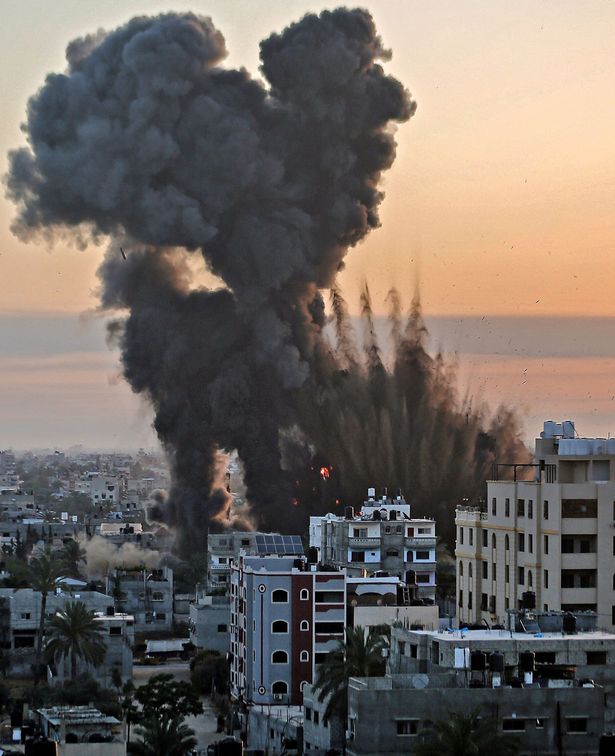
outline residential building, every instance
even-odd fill
[[[209,592],[215,590],[228,591],[232,566],[238,558],[240,551],[246,555],[252,555],[263,553],[263,545],[267,540],[271,543],[274,538],[279,538],[278,534],[244,531],[227,531],[223,533],[212,533],[208,535],[207,546],[208,569],[207,574],[207,588]],[[294,554],[294,544],[289,554]]]
[[[615,679],[615,635],[596,631],[581,633],[520,633],[502,630],[479,630],[442,632],[414,631],[393,627],[387,673],[386,677],[349,680],[346,753],[374,756],[412,753],[435,719],[444,719],[454,712],[467,714],[477,709],[481,717],[496,719],[500,731],[518,740],[521,754],[557,754],[560,740],[560,753],[597,754],[600,735],[615,726],[615,703],[612,695]]]
[[[436,529],[434,520],[422,518],[411,518],[410,507],[399,491],[394,498],[388,497],[385,489],[381,497],[377,499],[374,488],[370,488],[360,511],[356,514],[353,507],[346,507],[343,517],[330,514],[323,517],[310,517],[310,546],[318,550],[321,563],[346,569],[349,576],[371,575],[380,573],[398,577],[408,586],[410,600],[434,603],[436,590]]]
[[[424,605],[410,601],[406,584],[395,577],[352,577],[346,576],[347,614],[347,626],[360,626],[369,631],[372,627],[397,624],[404,626],[429,630],[437,630],[439,626],[439,608],[434,604]]]
[[[97,612],[94,619],[99,628],[106,647],[105,657],[103,663],[97,667],[87,663],[81,659],[77,659],[77,668],[78,674],[86,673],[94,678],[105,688],[111,688],[114,684],[114,675],[119,673],[123,684],[132,680],[133,652],[135,639],[134,622],[134,617],[128,614],[115,612],[113,606],[109,606],[106,612]],[[71,676],[70,659],[66,658],[62,661],[56,662],[50,672],[50,681],[58,680],[60,683]]]
[[[223,596],[200,593],[194,602],[190,603],[188,625],[191,643],[197,648],[217,651],[222,654],[230,652],[230,639],[231,599],[230,595]]]
[[[299,706],[303,687],[313,682],[314,668],[344,637],[346,614],[345,572],[308,566],[305,557],[276,555],[245,556],[241,555],[232,568],[231,594],[231,694],[233,698],[256,704],[282,703]]]
[[[615,439],[577,438],[574,423],[548,421],[536,442],[533,466],[516,465],[496,466],[494,479],[487,482],[487,501],[483,508],[459,507],[456,513],[457,602],[459,621],[471,623],[486,621],[505,624],[507,611],[527,605],[542,610],[592,611],[598,614],[600,628],[615,629],[615,443]],[[512,468],[513,480],[498,480],[498,472]],[[521,480],[522,472],[530,470],[530,480]]]
[[[135,633],[171,631],[173,626],[173,570],[167,566],[151,570],[139,568],[129,569],[114,569],[107,575],[106,588],[107,594],[115,599],[115,608],[119,611],[126,612],[134,617]]]

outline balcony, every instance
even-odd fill
[[[577,604],[584,605],[597,603],[597,588],[562,588],[561,593],[561,603],[565,605],[572,604]]]
[[[432,549],[436,548],[436,536],[422,536],[404,537],[404,538],[404,546],[407,548]]]
[[[380,537],[367,537],[363,538],[349,537],[349,548],[372,547],[379,547],[380,543]]]
[[[231,568],[231,564],[219,564],[211,563],[209,566],[209,570],[212,572],[230,572]]]
[[[561,568],[566,570],[597,569],[597,553],[561,553]]]

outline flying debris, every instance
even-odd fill
[[[356,345],[335,280],[348,251],[380,224],[381,176],[395,161],[394,123],[407,122],[417,107],[402,84],[384,71],[382,63],[390,57],[367,10],[342,8],[306,16],[260,43],[262,81],[221,64],[227,53],[224,38],[208,18],[189,13],[137,17],[115,30],[75,39],[67,46],[67,71],[48,77],[29,103],[25,128],[28,145],[10,153],[7,192],[19,209],[13,232],[23,237],[73,228],[80,241],[89,226],[94,239],[105,233],[113,239],[98,273],[102,283],[102,309],[130,313],[109,323],[110,333],[120,347],[124,373],[134,391],[149,399],[155,411],[154,426],[171,462],[173,485],[161,509],[166,522],[178,529],[178,549],[186,554],[202,547],[208,528],[249,525],[237,520],[219,461],[219,450],[238,451],[254,524],[296,532],[294,499],[301,502],[302,513],[328,504],[325,496],[359,496],[374,479],[417,493],[422,506],[451,500],[477,476],[502,440],[514,437],[514,425],[507,417],[492,430],[474,408],[467,425],[465,407],[458,411],[449,372],[441,359],[431,360],[424,348],[425,329],[414,313],[404,333],[399,313],[394,316],[395,368],[386,370],[375,335],[368,298],[364,298],[365,350]],[[198,253],[224,286],[214,290],[192,287],[188,257]],[[330,290],[336,325],[335,344],[330,343],[323,294]],[[116,257],[120,239],[131,238],[129,266]],[[321,465],[335,472],[325,486],[318,482]]]

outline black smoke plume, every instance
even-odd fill
[[[209,19],[190,14],[135,18],[115,31],[77,39],[67,47],[67,72],[50,75],[29,103],[25,131],[29,145],[11,153],[6,192],[19,208],[14,230],[20,236],[70,234],[82,244],[107,235],[112,239],[100,271],[102,307],[129,311],[127,318],[110,325],[121,350],[124,373],[134,391],[147,396],[155,409],[155,428],[172,461],[173,481],[165,516],[168,522],[179,527],[181,550],[200,548],[209,525],[227,524],[230,501],[216,471],[218,449],[237,449],[245,469],[245,482],[255,521],[263,527],[298,529],[293,501],[303,486],[297,460],[324,458],[339,471],[339,486],[353,495],[364,485],[367,469],[379,480],[415,485],[439,476],[454,477],[429,455],[430,444],[444,444],[448,457],[470,462],[480,446],[480,417],[461,413],[447,401],[445,367],[431,364],[422,347],[419,319],[413,315],[404,336],[396,314],[397,359],[392,373],[383,368],[366,294],[363,308],[368,328],[366,364],[349,337],[339,293],[333,297],[338,339],[333,352],[324,336],[325,310],[321,292],[333,288],[347,251],[379,224],[380,176],[394,161],[395,145],[390,123],[408,121],[416,107],[401,83],[385,73],[379,61],[389,59],[367,11],[340,9],[306,17],[260,44],[262,82],[220,65],[226,54],[224,39]],[[191,287],[186,256],[197,251],[226,287],[216,291]],[[440,422],[447,411],[453,414],[456,433],[451,439]]]

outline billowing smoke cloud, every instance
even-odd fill
[[[102,536],[94,536],[90,539],[84,539],[79,542],[85,553],[85,570],[88,578],[97,579],[104,578],[111,569],[118,568],[128,569],[141,567],[148,569],[152,569],[158,566],[160,562],[160,552],[150,549],[142,549],[131,543],[125,543],[118,547]]]
[[[403,86],[379,65],[389,57],[367,11],[340,9],[306,17],[260,44],[262,82],[251,79],[246,71],[220,67],[226,52],[223,38],[209,19],[189,14],[136,18],[115,31],[75,40],[67,48],[68,71],[51,75],[29,103],[25,128],[29,146],[11,153],[6,189],[19,210],[13,230],[22,237],[71,233],[81,243],[106,234],[113,239],[100,270],[102,307],[128,309],[129,316],[110,327],[121,349],[125,375],[135,391],[148,397],[155,408],[155,428],[172,461],[173,481],[165,517],[171,525],[181,525],[182,550],[201,549],[208,522],[217,526],[229,510],[229,497],[216,478],[216,451],[236,449],[244,465],[247,495],[261,527],[285,528],[297,513],[289,504],[297,495],[297,470],[283,470],[281,440],[299,430],[298,456],[322,452],[333,465],[336,451],[353,459],[352,465],[340,464],[349,476],[360,469],[374,449],[387,444],[393,459],[377,475],[381,481],[394,467],[393,458],[415,470],[421,462],[389,438],[368,441],[344,435],[349,426],[362,435],[372,435],[360,408],[343,397],[344,414],[329,415],[341,360],[357,399],[373,398],[380,423],[386,398],[378,392],[387,377],[373,338],[365,374],[338,318],[339,354],[334,357],[323,336],[325,321],[322,291],[333,287],[347,250],[379,224],[380,176],[394,161],[395,144],[390,125],[410,118],[416,108]],[[431,411],[431,401],[418,396],[425,389],[437,391],[444,377],[416,382],[426,368],[406,355],[412,334],[398,344],[404,356],[393,381],[412,381],[407,390],[424,415]],[[209,269],[224,282],[225,288],[213,291],[191,288],[186,255],[201,252]],[[397,409],[391,427],[413,407]],[[353,493],[356,481],[351,477],[341,482]],[[413,417],[407,420],[416,431],[422,427]],[[425,454],[426,438],[415,439]]]

